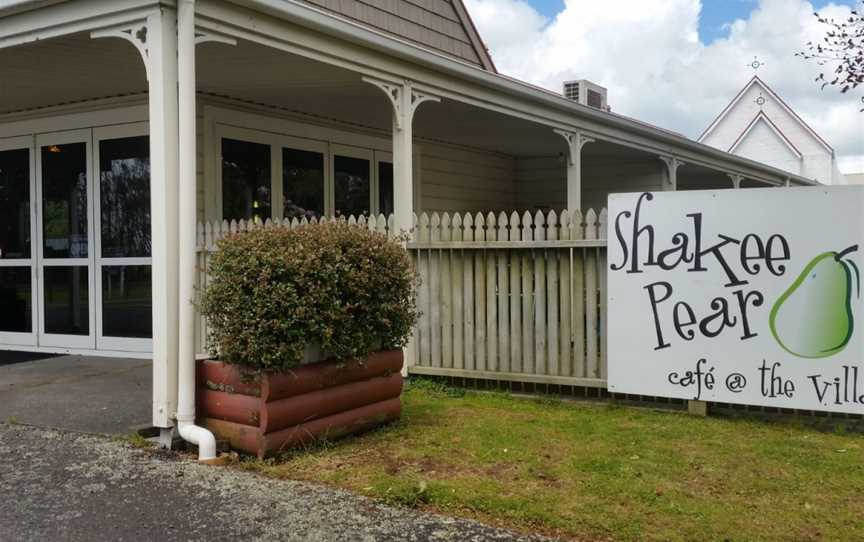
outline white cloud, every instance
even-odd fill
[[[565,79],[587,78],[609,88],[609,103],[616,111],[696,138],[753,74],[747,66],[755,55],[765,64],[758,74],[837,150],[843,172],[864,171],[864,113],[859,113],[861,92],[842,95],[831,87],[822,92],[814,80],[820,68],[793,55],[808,41],[822,38],[824,30],[813,17],[813,7],[805,0],[760,0],[748,19],[729,23],[729,36],[707,45],[700,41],[698,31],[701,0],[565,0],[565,8],[551,20],[545,18],[523,0],[465,0],[500,72],[557,91]],[[849,13],[849,7],[832,5],[822,10],[841,18]]]

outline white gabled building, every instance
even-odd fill
[[[816,132],[758,76],[754,76],[709,126],[699,138],[699,142],[739,156],[747,158],[826,184],[845,184],[844,176],[840,173],[834,149]]]

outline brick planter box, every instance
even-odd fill
[[[370,429],[399,418],[401,411],[402,369],[403,359],[401,350],[375,352],[364,360],[328,360],[302,365],[284,373],[268,373],[249,377],[254,373],[239,366],[216,361],[199,361],[197,368],[198,386],[197,391],[198,423],[212,431],[218,439],[228,441],[232,448],[263,458],[291,448],[305,445],[317,439],[332,439]]]

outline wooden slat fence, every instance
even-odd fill
[[[585,212],[511,213],[421,214],[416,220],[412,241],[407,244],[422,280],[416,299],[421,313],[411,341],[409,365],[411,373],[532,383],[606,387],[606,278],[606,210]],[[207,261],[222,236],[261,227],[297,227],[311,221],[297,219],[259,223],[242,221],[198,224],[199,287],[207,285]],[[393,236],[393,217],[380,216],[370,219],[349,217],[347,222]],[[205,353],[206,321],[199,317],[197,330],[199,352]]]
[[[421,314],[414,336],[412,373],[533,383],[605,387],[606,371],[605,331],[606,327],[605,277],[606,255],[606,211],[588,211],[583,216],[580,212],[456,214],[420,215],[412,242],[408,244],[422,280],[417,299]]]

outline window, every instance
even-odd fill
[[[216,197],[209,197],[212,189],[207,188],[207,220],[272,219],[310,219],[328,216],[369,216],[373,213],[392,214],[394,205],[392,156],[390,152],[372,147],[383,142],[370,139],[369,146],[337,143],[323,139],[313,139],[314,131],[301,137],[217,123],[215,129],[220,155],[206,161],[218,168],[214,175],[207,174],[208,180],[215,181]]]
[[[101,338],[152,339],[152,277],[150,262],[151,248],[150,180],[149,136],[136,136],[99,140],[99,180],[101,257],[96,275],[99,280],[96,286],[101,296]]]
[[[283,148],[282,153],[283,163],[282,180],[283,186],[284,218],[310,218],[323,216],[325,212],[325,203],[324,188],[325,182],[324,157],[322,153]]]
[[[85,143],[71,143],[67,144],[46,146],[42,148],[42,181],[44,256],[48,258],[88,258],[88,229],[87,156]]]
[[[379,203],[379,208],[378,212],[387,217],[394,212],[393,171],[393,164],[388,162],[378,162],[378,181]]]
[[[149,257],[151,253],[149,137],[144,136],[105,140],[99,142],[100,178],[101,257],[105,258],[124,257]]]
[[[33,329],[32,308],[32,294],[31,271],[30,267],[0,267],[0,308],[0,332],[30,333]]]
[[[370,211],[370,160],[336,155],[334,159],[334,180],[335,202],[334,215],[339,216],[352,216],[368,215]]]
[[[85,336],[89,335],[89,301],[88,266],[53,266],[44,268],[44,310],[45,332],[52,334],[80,335]]]
[[[31,250],[30,229],[30,183],[29,150],[25,148],[0,152],[0,259],[29,259]]]
[[[271,174],[270,145],[224,138],[221,143],[222,165],[223,218],[228,220],[237,219],[252,219],[265,220],[271,216]]]
[[[152,338],[152,284],[151,267],[146,265],[101,266],[102,308],[102,336],[107,337]]]

